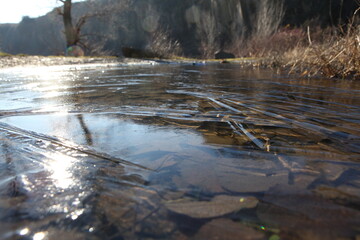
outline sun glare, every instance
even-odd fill
[[[36,112],[53,112],[57,113],[66,114],[68,111],[67,107],[63,103],[63,99],[61,98],[66,92],[69,87],[69,83],[76,79],[76,75],[67,73],[68,67],[63,67],[58,66],[56,67],[34,67],[24,68],[20,74],[25,74],[31,77],[28,83],[23,87],[28,90],[39,96],[36,96],[37,99],[51,99],[51,101],[46,101],[47,104],[41,105],[40,109],[33,111]]]
[[[58,153],[52,153],[47,155],[48,159],[45,168],[51,172],[51,176],[50,176],[53,181],[55,186],[59,188],[65,189],[70,187],[74,185],[75,183],[73,173],[72,171],[74,166],[75,159],[71,157],[64,154]]]

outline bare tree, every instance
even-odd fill
[[[257,12],[257,21],[255,27],[255,32],[257,36],[265,37],[270,35],[277,31],[283,19],[285,11],[284,6],[284,0],[261,0],[259,8]]]
[[[67,49],[72,49],[76,56],[77,49],[80,47],[88,52],[97,54],[102,53],[107,53],[102,50],[105,43],[110,37],[107,35],[101,34],[101,28],[99,31],[86,29],[84,25],[88,22],[93,26],[99,26],[100,19],[111,22],[114,15],[120,11],[127,9],[129,0],[124,0],[120,1],[114,0],[92,1],[87,1],[85,6],[87,10],[86,14],[84,13],[74,21],[72,17],[72,6],[73,8],[72,0],[56,0],[63,3],[62,7],[57,8],[58,14],[62,16],[64,25],[64,33],[66,40]],[[105,28],[109,28],[110,23],[106,25]],[[92,20],[96,20],[94,25],[94,21],[90,22]]]
[[[66,39],[67,47],[68,47],[79,44],[80,42],[80,33],[81,27],[85,24],[86,20],[86,18],[84,17],[80,18],[75,26],[73,24],[71,12],[72,6],[72,0],[58,0],[63,3],[63,9],[59,8],[58,7],[58,12],[63,18],[64,26],[64,30]]]
[[[219,44],[217,40],[219,34],[216,19],[213,12],[204,10],[200,12],[200,16],[199,21],[197,24],[197,33],[198,37],[200,40],[200,46],[202,53],[202,57],[206,57],[206,58],[214,56],[215,52],[220,49],[219,48]]]

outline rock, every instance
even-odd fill
[[[231,63],[229,61],[225,60],[221,61],[222,64],[226,64]]]
[[[217,219],[212,221],[211,221],[206,224],[199,229],[198,233],[191,239],[202,240],[231,240],[235,240],[239,239],[246,240],[257,240],[266,239],[263,233],[255,230],[254,229],[244,225],[242,223],[238,222],[231,221],[230,219]]]
[[[161,58],[164,57],[158,54],[147,50],[139,49],[128,47],[123,47],[122,50],[123,56],[129,58]]]
[[[337,204],[330,200],[318,196],[307,190],[300,191],[296,188],[286,187],[275,187],[269,190],[260,201],[256,209],[256,215],[265,226],[274,227],[280,227],[282,234],[290,233],[291,237],[282,235],[281,239],[297,239],[301,240],[310,239],[340,239],[340,237],[346,237],[353,236],[360,223],[360,213],[355,209]]]
[[[268,190],[268,189],[277,185],[287,185],[288,181],[288,173],[284,172],[279,172],[279,173],[267,176],[266,174],[257,173],[246,173],[244,170],[244,173],[229,172],[228,174],[222,173],[218,175],[219,182],[224,189],[234,192],[244,193],[251,192],[263,192]]]
[[[174,201],[166,203],[165,202],[165,206],[171,211],[176,213],[181,214],[194,218],[210,218],[222,216],[239,210],[243,208],[253,208],[257,205],[258,201],[255,197],[241,197],[222,195],[218,195],[210,201],[187,201],[189,200],[181,201]]]
[[[314,193],[321,197],[345,204],[350,205],[348,204],[359,205],[360,200],[360,196],[359,189],[356,187],[345,185],[335,187],[323,185],[319,185],[316,189],[313,190]]]
[[[84,56],[84,52],[82,48],[80,46],[74,45],[69,47],[68,47],[66,51],[66,55],[68,56],[77,57],[82,57]]]
[[[226,59],[235,58],[235,55],[231,53],[226,52],[222,50],[215,53],[215,59]]]

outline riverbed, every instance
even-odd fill
[[[0,69],[0,239],[225,239],[359,239],[360,233],[360,82],[349,80],[310,78],[298,78],[267,69],[241,67],[237,64],[201,63],[161,63],[153,61],[94,63],[53,66],[20,66]]]

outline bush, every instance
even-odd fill
[[[151,52],[160,58],[169,58],[182,55],[182,50],[181,46],[179,42],[170,38],[170,34],[168,32],[161,29],[156,30],[151,36],[147,49],[150,53]]]
[[[306,34],[301,28],[292,29],[288,26],[281,29],[277,32],[269,36],[265,36],[253,35],[248,39],[240,41],[232,47],[231,51],[235,53],[239,56],[246,57],[267,57],[282,56],[287,52],[301,46],[304,46],[306,42]]]

